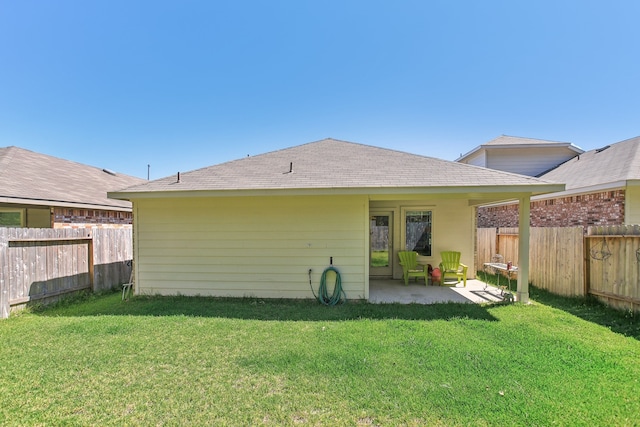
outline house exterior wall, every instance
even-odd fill
[[[513,148],[493,149],[487,152],[486,167],[529,176],[536,176],[574,157],[575,153],[567,152],[566,148],[555,148],[551,147],[539,148],[517,148]]]
[[[0,221],[0,227],[14,227],[37,228],[52,228],[50,208],[36,207],[31,207],[23,205],[9,204],[0,204],[0,212],[11,215],[11,220],[7,221]]]
[[[464,163],[471,165],[483,167],[486,167],[486,151],[482,150],[480,150],[480,151],[476,153],[468,158],[466,160]]]
[[[0,210],[7,211],[12,211],[20,214],[21,224],[10,225],[12,226],[32,228],[132,228],[133,216],[132,212],[94,209],[78,209],[62,207],[32,206],[9,204],[0,205]]]
[[[53,228],[127,228],[132,226],[132,212],[91,209],[79,209],[55,207],[53,217]]]
[[[419,262],[431,264],[435,269],[441,261],[440,252],[451,250],[461,252],[461,262],[469,266],[468,278],[473,278],[475,273],[474,262],[474,247],[475,233],[474,208],[468,205],[467,200],[447,199],[443,200],[371,201],[371,209],[392,211],[394,215],[393,268],[393,278],[402,279],[402,269],[399,264],[398,251],[405,250],[404,243],[405,227],[404,212],[408,210],[431,210],[433,214],[433,239],[432,253],[431,257],[419,256]]]
[[[531,201],[531,227],[552,227],[606,225],[619,225],[625,223],[625,190],[616,190],[585,194],[559,198],[535,201]],[[478,227],[482,228],[505,227],[518,227],[518,204],[512,204],[478,208]]]
[[[625,212],[625,224],[640,224],[640,185],[629,185],[626,189]]]
[[[368,299],[368,229],[368,199],[363,196],[243,197],[142,199],[134,200],[136,292],[143,294],[175,294],[213,296],[295,298],[313,298],[309,283],[308,270],[312,269],[311,277],[313,289],[317,292],[322,273],[329,265],[332,256],[334,265],[340,272],[347,299]]]
[[[27,208],[25,211],[25,222],[26,227],[31,228],[51,228],[51,213],[50,209]]]

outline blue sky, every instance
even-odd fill
[[[67,1],[0,0],[0,146],[12,145],[144,178],[149,163],[151,179],[330,137],[451,160],[502,134],[570,142],[587,150],[640,135],[640,2],[634,0],[440,1],[188,1]]]

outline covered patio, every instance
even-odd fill
[[[504,301],[500,289],[486,284],[482,281],[477,279],[467,279],[467,286],[463,287],[462,283],[456,286],[425,286],[423,281],[411,281],[406,286],[402,280],[392,279],[371,279],[369,283],[369,303],[407,303],[430,304],[451,302],[462,303],[491,303]],[[515,283],[511,283],[513,293],[515,289]]]

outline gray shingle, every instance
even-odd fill
[[[139,184],[147,181],[142,179],[120,174],[113,175],[98,168],[38,153],[10,145],[10,147],[0,148],[0,198],[19,199],[34,204],[56,205],[61,202],[116,209],[130,209],[131,202],[115,200],[107,198],[107,192],[128,186]]]
[[[565,183],[568,190],[629,180],[640,180],[640,136],[597,149],[587,151],[555,168],[541,177],[547,180]]]
[[[180,184],[176,175],[121,190],[126,193],[145,192],[221,190],[322,189],[382,188],[453,187],[468,187],[548,184],[544,180],[493,170],[387,149],[331,139],[319,141],[224,163],[180,174]]]

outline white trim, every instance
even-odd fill
[[[640,180],[631,180],[627,181],[620,181],[609,183],[595,185],[586,187],[582,187],[565,191],[535,196],[531,196],[531,202],[534,202],[581,195],[623,189],[627,186],[640,186]],[[480,205],[478,207],[492,207],[512,205],[519,203],[517,199],[507,201]]]
[[[61,201],[38,199],[31,199],[11,197],[4,196],[0,196],[0,203],[5,204],[24,205],[49,208],[52,207],[61,207],[85,209],[108,210],[113,211],[130,212],[132,211],[131,207],[126,207],[115,205],[109,205],[85,203],[78,203]]]
[[[423,255],[419,254],[418,256],[431,261],[435,258],[435,231],[436,229],[435,224],[436,212],[437,208],[433,205],[409,205],[407,206],[400,206],[400,241],[399,246],[396,250],[406,250],[406,215],[408,211],[427,211],[431,212],[431,255]]]
[[[609,183],[599,184],[591,186],[577,188],[555,193],[551,193],[543,195],[533,196],[531,198],[532,201],[543,200],[558,198],[577,195],[590,193],[623,189],[628,185],[628,181],[618,181]]]
[[[109,192],[108,197],[122,200],[158,198],[207,197],[241,197],[274,196],[279,195],[284,196],[335,195],[364,195],[388,197],[399,195],[457,195],[464,197],[471,195],[475,198],[480,198],[484,195],[491,196],[498,194],[504,194],[516,198],[524,194],[530,195],[556,192],[564,190],[565,184],[547,183],[539,184],[499,185],[473,186],[438,186],[416,187],[367,187],[345,188],[311,188],[289,189],[249,189],[227,190],[193,190],[130,192]]]
[[[456,159],[453,161],[458,163],[462,162],[460,161],[469,157],[473,154],[478,153],[476,152],[481,151],[484,146],[485,145],[480,145]]]
[[[460,163],[478,152],[485,151],[512,148],[520,149],[525,148],[566,148],[578,154],[583,154],[585,151],[571,143],[553,142],[543,142],[539,143],[532,143],[510,144],[483,144],[462,155],[454,161]]]
[[[389,229],[390,238],[388,243],[389,247],[389,264],[386,268],[388,269],[387,273],[375,275],[372,277],[393,277],[394,269],[395,242],[396,238],[395,233],[395,228],[396,214],[394,209],[388,208],[375,208],[373,209],[369,208],[369,213],[367,217],[367,222],[369,226],[367,236],[368,237],[367,244],[368,251],[367,252],[367,259],[368,275],[372,269],[370,256],[371,254],[371,216],[388,216],[390,224]],[[377,267],[381,269],[386,267]]]

